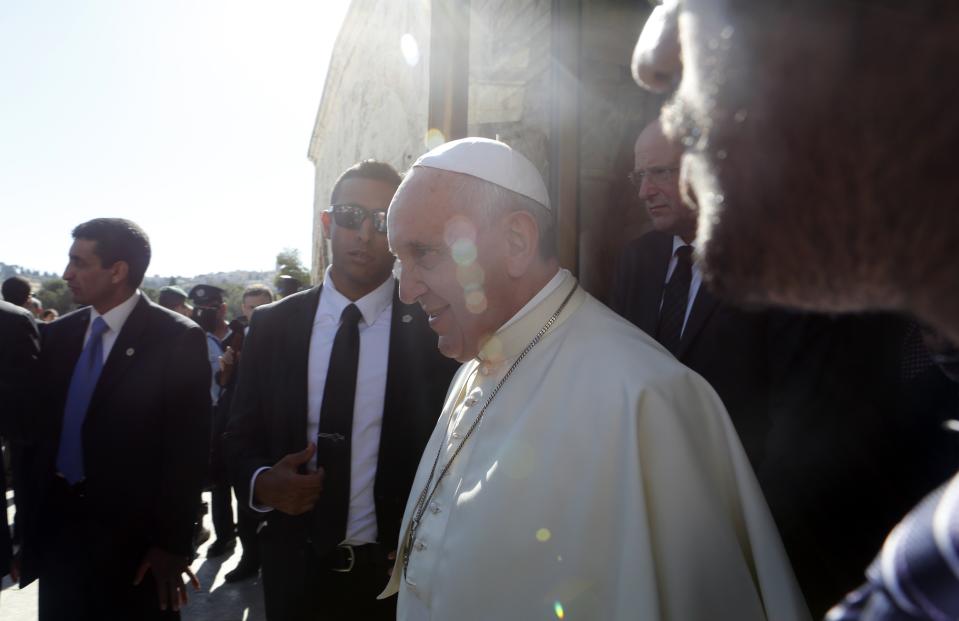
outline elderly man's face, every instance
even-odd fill
[[[696,214],[682,200],[679,189],[679,166],[681,151],[677,146],[670,143],[663,134],[657,121],[642,131],[635,144],[634,149],[635,162],[633,174],[633,181],[638,193],[648,212],[654,228],[659,231],[681,236],[685,241],[690,242],[695,238],[696,224]]]
[[[726,297],[832,310],[904,306],[911,285],[932,280],[948,281],[946,271],[955,273],[956,228],[942,204],[956,205],[956,177],[940,161],[949,160],[947,144],[956,137],[955,97],[936,67],[955,66],[959,35],[945,23],[924,16],[910,4],[847,2],[778,3],[759,0],[669,0],[652,15],[637,44],[632,68],[639,82],[656,90],[677,90],[662,114],[667,136],[684,147],[680,184],[685,196],[699,205],[699,238],[707,275],[714,289]],[[941,250],[936,262],[924,258],[918,248]]]
[[[485,217],[466,207],[469,196],[456,190],[453,183],[456,174],[418,166],[407,176],[390,205],[388,215],[388,232],[390,247],[398,260],[400,297],[405,303],[419,303],[429,317],[429,325],[439,336],[439,349],[443,355],[464,362],[476,356],[483,344],[511,316],[505,301],[510,285],[505,265],[506,241],[498,219],[488,222]]]

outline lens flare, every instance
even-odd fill
[[[446,142],[446,138],[443,133],[443,132],[435,128],[431,128],[427,131],[424,142],[425,140],[426,149],[431,150],[436,147],[440,146]]]
[[[400,47],[401,53],[405,61],[409,66],[414,67],[419,63],[420,57],[420,53],[417,41],[411,34],[407,33],[400,38]]]
[[[478,289],[466,293],[465,299],[467,310],[472,313],[479,314],[485,311],[487,307],[487,300],[485,294],[482,289]]]
[[[471,239],[461,238],[454,241],[451,247],[451,254],[455,262],[460,266],[473,264],[476,261],[477,253],[476,245]]]
[[[464,289],[464,291],[477,289],[482,287],[485,277],[485,272],[476,262],[468,265],[457,265],[456,276],[459,283]]]
[[[556,617],[561,620],[565,618],[565,613],[562,605],[559,601],[555,601],[553,606]]]
[[[551,531],[546,528],[541,528],[536,531],[536,539],[540,542],[546,543],[551,537]]]
[[[449,219],[444,228],[444,240],[447,246],[452,247],[457,240],[465,239],[475,243],[477,234],[475,225],[467,218],[461,215],[456,215]]]

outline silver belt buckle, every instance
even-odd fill
[[[355,564],[355,554],[353,546],[349,544],[340,544],[336,547],[347,550],[348,554],[348,564],[346,568],[331,568],[332,571],[340,573],[347,573],[351,572]]]

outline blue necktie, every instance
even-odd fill
[[[103,365],[103,347],[102,336],[109,328],[104,320],[99,316],[93,321],[90,337],[75,366],[68,392],[64,413],[60,443],[57,459],[57,469],[72,486],[84,478],[82,435],[83,423]]]

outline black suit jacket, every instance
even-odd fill
[[[250,480],[257,468],[273,465],[287,454],[301,451],[307,446],[308,382],[307,378],[310,340],[322,287],[318,286],[255,310],[241,359],[238,381],[223,446],[240,505],[248,508]],[[394,290],[387,379],[379,453],[374,490],[379,543],[395,550],[405,505],[422,452],[439,416],[450,381],[459,364],[438,353],[436,335],[430,330],[426,317],[418,305],[403,304]],[[306,536],[310,515],[293,517],[274,510],[268,517],[273,532],[286,532],[293,537]]]
[[[0,371],[0,434],[11,443],[24,441],[28,435],[26,424],[29,419],[28,405],[35,377],[36,365],[39,349],[39,335],[33,316],[28,310],[0,300]],[[0,500],[4,500],[0,508],[0,577],[9,572],[12,549],[6,509],[6,477],[4,460],[0,458]]]
[[[186,557],[192,553],[192,531],[208,457],[210,409],[210,374],[204,332],[190,320],[152,303],[143,295],[124,324],[103,367],[84,422],[83,437],[86,493],[89,516],[89,539],[100,559],[108,559],[113,567],[131,578],[148,548],[154,546]],[[48,325],[43,332],[40,365],[44,396],[35,444],[25,454],[22,514],[23,550],[22,585],[43,576],[45,564],[56,562],[57,552],[44,546],[47,535],[61,516],[51,514],[48,503],[56,475],[56,462],[65,403],[73,369],[80,354],[90,316],[89,308],[82,308]]]
[[[773,384],[785,373],[789,360],[777,345],[780,331],[788,329],[789,319],[774,313],[745,311],[720,302],[703,283],[699,288],[683,333],[677,358],[706,379],[719,395],[727,409],[754,467],[758,468],[764,457],[764,444],[769,431]],[[668,265],[672,255],[673,236],[652,231],[628,244],[621,255],[609,303],[614,310],[650,335],[655,336]]]
[[[709,381],[723,400],[747,450],[813,615],[819,618],[846,593],[861,584],[864,571],[890,529],[916,501],[947,478],[957,467],[956,439],[942,431],[941,423],[955,413],[958,390],[933,367],[904,387],[899,379],[905,324],[901,318],[885,315],[828,317],[775,310],[757,313],[738,310],[715,299],[704,285],[698,291],[678,354],[681,361]],[[672,245],[670,235],[651,233],[627,245],[618,268],[610,305],[649,334],[654,334]]]

